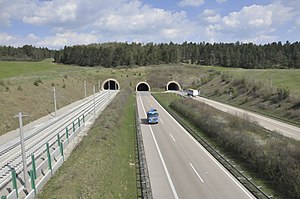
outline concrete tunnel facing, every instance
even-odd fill
[[[170,83],[169,81],[166,87],[166,89],[167,91],[172,90],[182,90],[180,84],[178,82],[174,81],[170,81]]]
[[[136,86],[136,91],[150,91],[150,85],[146,82],[139,82]]]
[[[114,79],[110,78],[110,79],[105,80],[102,85],[101,88],[103,90],[120,90],[120,85],[118,81]]]

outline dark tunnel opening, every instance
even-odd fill
[[[150,90],[149,86],[145,83],[142,83],[138,84],[138,85],[136,90],[139,91],[150,91]]]
[[[180,90],[180,88],[178,84],[174,83],[170,83],[169,85],[168,83],[168,87],[167,90]]]
[[[113,80],[109,80],[105,82],[103,86],[103,89],[106,90],[119,90],[119,86],[117,82]]]

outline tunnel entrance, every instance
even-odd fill
[[[114,79],[108,79],[104,81],[102,85],[102,90],[120,90],[120,87],[118,81]]]
[[[169,81],[166,87],[167,92],[169,90],[181,90],[181,88],[178,82],[174,81],[170,81],[170,83]]]
[[[136,91],[150,91],[150,87],[148,83],[146,82],[139,82],[136,87]]]

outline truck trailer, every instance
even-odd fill
[[[187,95],[190,96],[194,97],[199,95],[199,94],[198,90],[190,89],[188,89]]]

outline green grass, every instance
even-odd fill
[[[62,68],[62,65],[53,64],[50,59],[47,59],[42,61],[36,62],[16,61],[0,61],[0,79],[15,77],[23,75],[28,75],[33,73],[51,70],[57,70],[61,68]],[[63,67],[68,67],[69,66],[65,66]]]
[[[62,166],[52,179],[46,184],[38,198],[116,198],[137,198],[137,186],[135,160],[135,149],[134,106],[135,98],[129,93],[121,92],[96,121],[86,137],[82,141],[76,149],[72,153],[68,160]]]

